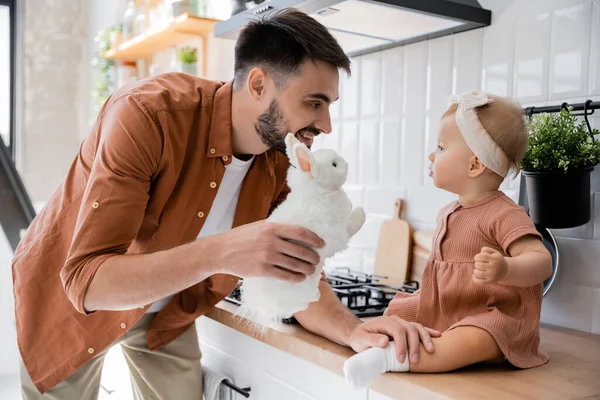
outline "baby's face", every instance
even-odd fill
[[[437,140],[437,147],[435,151],[431,153],[428,158],[432,162],[430,166],[430,174],[436,187],[458,194],[463,190],[469,179],[470,160],[474,155],[464,140],[455,121],[455,115],[453,114],[442,118]]]

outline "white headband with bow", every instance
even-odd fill
[[[472,91],[449,97],[448,108],[454,104],[458,105],[455,115],[456,123],[468,146],[484,165],[491,170],[503,177],[507,176],[510,170],[511,162],[504,152],[491,137],[482,125],[475,111],[475,108],[491,103],[493,99],[488,98],[486,94],[480,91]]]

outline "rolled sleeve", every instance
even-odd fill
[[[88,314],[83,305],[87,290],[98,269],[108,258],[125,253],[138,233],[144,217],[148,201],[152,178],[156,172],[160,162],[162,146],[162,135],[158,125],[142,101],[132,93],[111,102],[97,124],[98,134],[94,137],[98,142],[83,194],[73,236],[65,264],[61,270],[60,277],[66,294],[78,312]]]

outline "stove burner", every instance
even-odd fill
[[[408,281],[400,287],[378,283],[380,279],[386,278],[380,275],[372,275],[357,271],[353,271],[346,267],[339,267],[326,274],[327,281],[334,292],[345,306],[346,306],[357,316],[361,318],[377,316],[381,316],[397,292],[402,292],[413,293],[420,288],[418,281]],[[240,294],[239,284],[225,300],[237,305],[240,305],[241,292]],[[293,317],[283,322],[290,323],[298,323]]]

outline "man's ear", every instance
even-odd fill
[[[485,172],[487,168],[479,159],[477,156],[473,155],[469,160],[469,177],[474,178],[479,176]]]
[[[250,95],[253,99],[258,101],[264,96],[266,88],[267,82],[267,78],[266,74],[262,68],[256,67],[249,72],[247,80],[248,88]]]

